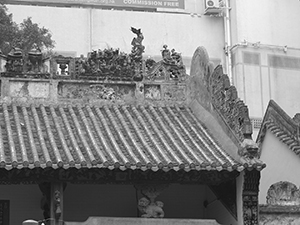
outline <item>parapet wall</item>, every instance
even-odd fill
[[[139,82],[113,81],[76,80],[44,79],[12,78],[1,77],[1,94],[0,98],[2,102],[36,103],[52,104],[61,103],[87,103],[95,104],[99,103],[104,104],[108,104],[112,103],[117,104],[153,104],[157,105],[164,104],[184,104],[186,99],[186,89],[187,87],[185,82],[179,83],[162,81],[156,82],[151,82],[143,81]]]

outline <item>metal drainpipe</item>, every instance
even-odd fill
[[[225,46],[226,60],[227,74],[229,78],[231,84],[233,84],[232,73],[232,67],[231,48],[231,36],[230,17],[230,13],[229,0],[223,0],[224,6],[224,12],[225,12],[223,16],[224,18],[225,42]]]
[[[93,15],[93,10],[91,7],[89,10],[89,52],[91,52],[93,47],[93,42],[92,44],[93,40],[93,17],[92,19]]]

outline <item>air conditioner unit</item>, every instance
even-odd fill
[[[204,15],[216,15],[220,13],[221,12],[220,1],[218,0],[204,0],[205,2],[205,10]]]

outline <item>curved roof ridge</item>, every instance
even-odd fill
[[[266,133],[268,130],[276,136],[280,141],[288,146],[288,148],[292,150],[295,154],[300,155],[300,150],[299,133],[300,127],[296,120],[290,117],[274,100],[270,100],[264,116],[260,130],[258,134],[256,141],[260,147],[264,140]]]

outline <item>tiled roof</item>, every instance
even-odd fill
[[[74,167],[78,168],[87,167],[131,169],[139,169],[144,170],[151,169],[155,171],[159,169],[167,170],[172,169],[176,170],[183,169],[187,171],[192,169],[199,170],[236,170],[240,171],[244,169],[244,165],[232,158],[217,142],[188,107],[166,106],[162,107],[146,106],[90,106],[58,105],[54,106],[36,105],[25,106],[2,104],[0,108],[0,168],[19,168],[50,167],[57,168],[61,167],[65,168]]]
[[[270,130],[280,141],[284,143],[294,152],[298,155],[300,155],[300,146],[296,136],[291,134],[278,125],[277,123],[271,120],[269,120],[265,122],[266,129]]]
[[[278,105],[271,99],[267,108],[260,131],[257,138],[257,143],[261,145],[264,139],[267,130],[274,134],[281,142],[285,144],[294,152],[298,155],[300,155],[299,131],[300,129],[299,124],[295,120],[288,116],[286,112]]]

